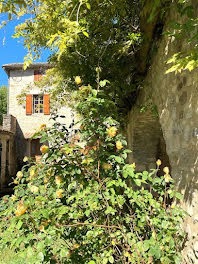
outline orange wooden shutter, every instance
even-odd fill
[[[44,94],[44,113],[45,115],[49,115],[50,113],[50,95],[48,94]]]
[[[39,70],[35,70],[34,73],[34,81],[39,81],[42,76],[42,72]]]
[[[32,115],[32,95],[30,94],[28,95],[26,95],[26,115]]]

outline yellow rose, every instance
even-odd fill
[[[17,178],[21,179],[23,176],[23,175],[22,171],[18,171],[16,175],[17,177]]]
[[[59,185],[60,185],[61,181],[62,183],[62,178],[60,176],[56,176],[55,179],[56,184]]]
[[[169,174],[165,174],[164,176],[165,180],[166,183],[167,181],[167,183],[171,181],[172,179],[170,175]]]
[[[39,190],[40,189],[36,186],[31,186],[30,189],[31,192],[34,193],[38,192]]]
[[[16,184],[17,186],[18,182],[15,178],[14,183],[15,184]]]
[[[111,170],[112,169],[112,165],[108,163],[104,163],[102,166],[104,170]]]
[[[78,244],[74,244],[73,248],[76,249],[80,247],[80,245]]]
[[[156,163],[158,167],[162,164],[162,163],[160,159],[158,159]]]
[[[60,190],[56,191],[56,197],[58,198],[62,198],[64,196],[62,195],[64,191],[63,189],[58,189]]]
[[[48,178],[46,177],[44,177],[44,183],[46,184],[48,182]]]
[[[30,175],[32,178],[35,174],[35,173],[34,169],[31,169],[30,171]]]
[[[45,145],[41,146],[40,149],[41,153],[45,154],[46,153],[49,151],[49,147]]]
[[[41,225],[40,224],[39,229],[42,233],[44,231],[44,227],[45,226]]]
[[[163,172],[164,170],[165,174],[169,174],[169,168],[168,167],[164,167]]]
[[[107,133],[109,137],[115,137],[117,132],[117,128],[115,127],[111,127],[107,128]]]
[[[17,197],[14,195],[12,195],[11,198],[14,202],[15,201],[17,200]]]
[[[18,216],[23,215],[26,211],[27,209],[28,208],[23,205],[23,202],[19,202],[19,206],[18,204],[17,209],[15,212],[16,216]]]
[[[131,164],[128,166],[134,169],[135,169],[136,166],[135,162]]]
[[[42,124],[40,127],[40,130],[44,130],[46,128],[46,124]]]
[[[116,148],[119,150],[121,150],[123,147],[122,143],[119,141],[117,141],[116,144]]]
[[[82,81],[80,77],[81,76],[76,76],[75,79],[76,84],[79,85]]]
[[[27,162],[28,161],[28,157],[26,155],[23,159],[23,162]]]

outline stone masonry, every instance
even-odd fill
[[[138,170],[155,168],[155,163],[158,158],[161,158],[164,166],[170,166],[172,176],[175,180],[177,184],[177,189],[185,196],[181,206],[186,210],[188,214],[183,225],[184,230],[188,233],[187,241],[183,250],[183,264],[198,263],[198,70],[188,71],[184,71],[176,75],[174,73],[164,74],[169,67],[166,63],[170,56],[185,48],[185,41],[181,42],[163,35],[159,42],[157,51],[152,57],[151,67],[149,69],[144,84],[144,88],[140,93],[139,97],[135,106],[129,114],[129,120],[127,132],[129,146],[133,152],[130,158],[131,161],[136,161]],[[168,19],[176,18],[173,11]],[[154,114],[156,106],[158,111],[158,119]],[[146,106],[146,110],[141,112],[142,106]]]

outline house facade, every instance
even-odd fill
[[[40,153],[40,144],[39,139],[32,139],[32,136],[38,131],[42,124],[49,126],[53,125],[53,120],[51,118],[50,87],[44,92],[39,88],[37,87],[36,82],[44,75],[46,70],[53,67],[47,63],[36,63],[31,65],[27,70],[23,70],[23,63],[14,63],[12,64],[7,64],[2,66],[8,76],[8,104],[7,115],[3,118],[14,118],[16,123],[14,131],[6,130],[3,126],[0,132],[0,142],[2,137],[2,135],[6,133],[10,135],[13,134],[15,145],[15,150],[12,154],[15,158],[15,171],[20,168],[23,163],[24,156],[37,157]],[[72,112],[68,107],[61,107],[58,111],[59,115],[65,116],[65,118],[60,118],[59,122],[64,124],[68,128],[72,122],[74,114]],[[19,104],[18,99],[25,91],[27,92],[24,98],[24,102]],[[6,148],[4,146],[4,150],[1,150],[1,161],[5,159]],[[3,177],[6,177],[7,173],[4,168],[2,173]]]

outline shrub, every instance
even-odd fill
[[[181,195],[174,190],[174,183],[166,167],[164,176],[158,176],[157,173],[161,162],[157,161],[157,168],[150,171],[136,172],[134,164],[126,164],[127,155],[130,151],[126,149],[126,141],[120,132],[119,124],[116,120],[117,110],[115,104],[106,97],[98,83],[97,90],[89,86],[81,86],[78,91],[73,94],[75,109],[83,118],[79,121],[80,132],[68,140],[68,132],[65,127],[55,123],[49,131],[45,128],[41,130],[41,142],[49,141],[49,151],[44,151],[41,160],[24,166],[21,173],[17,174],[15,191],[13,197],[5,196],[1,201],[0,245],[1,249],[6,247],[12,249],[16,254],[11,263],[84,263],[91,264],[98,263],[102,264],[113,263],[181,263],[180,251],[184,235],[180,225],[181,221],[185,214],[176,204],[168,205],[167,201],[174,198],[181,198]],[[107,83],[103,81],[101,86]]]

